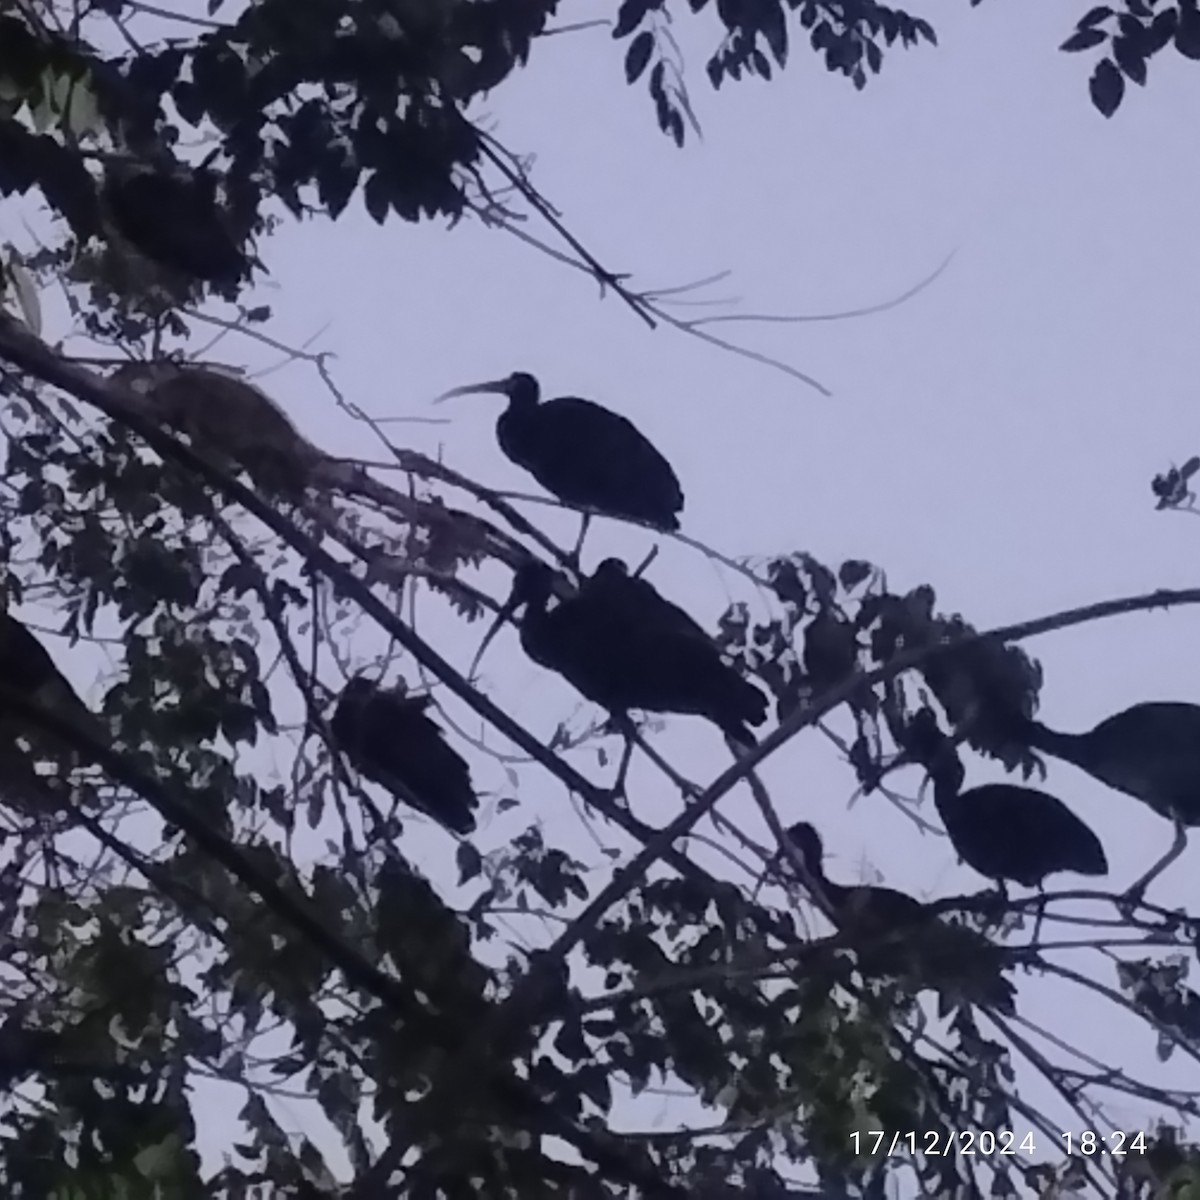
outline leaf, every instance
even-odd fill
[[[616,23],[612,33],[613,39],[620,39],[629,35],[643,20],[649,8],[647,0],[624,0],[619,9]]]
[[[174,1175],[182,1147],[182,1139],[178,1133],[171,1133],[163,1141],[144,1147],[134,1157],[133,1164],[140,1175],[149,1180],[165,1180]]]
[[[386,218],[389,207],[389,189],[385,178],[380,171],[375,171],[366,182],[363,191],[364,203],[368,213],[377,224],[382,225]]]
[[[258,582],[258,573],[256,569],[251,563],[239,561],[230,565],[223,573],[217,585],[219,591],[238,596],[255,589]]]
[[[1151,23],[1144,31],[1143,44],[1144,54],[1148,57],[1160,51],[1171,41],[1177,27],[1178,15],[1176,11],[1172,9],[1158,14]]]
[[[1200,14],[1197,10],[1185,7],[1180,9],[1174,40],[1176,50],[1185,57],[1194,60],[1200,60]]]
[[[1117,64],[1126,75],[1137,84],[1145,86],[1147,78],[1147,71],[1146,62],[1139,47],[1127,38],[1119,37],[1114,40],[1112,49],[1114,58]]]
[[[847,560],[840,565],[838,572],[838,578],[842,588],[846,591],[850,591],[870,577],[873,569],[871,563],[861,560]]]
[[[1081,30],[1092,28],[1113,16],[1113,9],[1104,5],[1091,8],[1077,23],[1077,28]]]
[[[360,171],[356,163],[341,158],[318,165],[317,174],[318,194],[321,201],[325,206],[331,218],[336,220],[346,208],[358,184]]]
[[[788,53],[787,27],[782,7],[778,0],[764,0],[761,13],[758,18],[759,27],[777,64],[782,67],[786,64]],[[762,73],[769,79],[769,71]]]
[[[1105,31],[1094,29],[1080,29],[1065,40],[1059,47],[1060,51],[1069,52],[1077,52],[1088,49],[1101,44],[1107,40],[1109,36]]]
[[[1106,58],[1098,63],[1089,81],[1089,87],[1092,103],[1103,116],[1109,118],[1115,113],[1123,98],[1125,89],[1124,76],[1113,62]]]
[[[641,76],[649,62],[654,46],[654,35],[648,31],[643,31],[634,38],[629,47],[625,59],[625,71],[627,82],[631,84]]]
[[[24,322],[35,335],[40,336],[42,331],[42,315],[39,298],[35,282],[32,276],[23,264],[17,252],[11,247],[6,247],[9,256],[5,266],[5,274],[13,286],[14,296],[21,311]]]
[[[456,855],[456,860],[460,876],[459,881],[460,885],[480,875],[482,870],[482,856],[476,847],[469,841],[463,841],[459,845]]]

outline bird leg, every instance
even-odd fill
[[[1046,903],[1046,895],[1045,890],[1044,879],[1037,884],[1038,902],[1034,927],[1032,934],[1032,941],[1035,946],[1038,940],[1045,915]]]
[[[1009,904],[1009,899],[1006,885],[1003,880],[998,880],[994,889],[986,889],[978,894],[978,910],[985,919],[989,928],[1001,924]]]
[[[624,798],[625,794],[625,776],[629,774],[629,763],[634,754],[634,741],[626,730],[624,748],[620,754],[620,765],[617,769],[617,783],[612,785],[612,791],[613,797]]]
[[[580,561],[580,556],[587,531],[589,527],[591,519],[591,513],[584,513],[582,517],[581,527],[575,547],[568,557],[573,566],[578,570]]]
[[[1187,831],[1182,821],[1175,817],[1175,837],[1169,850],[1147,873],[1124,893],[1123,900],[1131,908],[1141,901],[1149,884],[1171,864],[1183,852],[1187,842]]]

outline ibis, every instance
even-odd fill
[[[1175,839],[1166,854],[1129,891],[1129,896],[1140,896],[1151,882],[1182,853],[1187,841],[1187,828],[1200,826],[1200,706],[1182,702],[1155,701],[1138,703],[1115,714],[1084,733],[1058,732],[1033,719],[1021,720],[1022,739],[1033,748],[1072,764],[1101,782],[1141,801],[1174,825]]]
[[[639,620],[637,606],[607,603],[603,588],[594,591],[587,579],[575,594],[550,606],[557,576],[544,564],[534,561],[516,570],[512,593],[484,643],[491,638],[502,620],[524,606],[520,630],[521,645],[532,660],[566,678],[580,693],[622,720],[630,709],[702,716],[743,746],[756,742],[748,727],[766,721],[767,701],[762,692],[723,661],[713,641],[663,619]]]
[[[821,836],[812,824],[801,820],[785,830],[785,836],[839,925],[857,942],[861,938],[860,961],[866,973],[905,974],[918,967],[938,989],[956,986],[968,997],[1011,1012],[1016,991],[999,971],[996,947],[983,935],[963,926],[944,923],[929,907],[903,891],[880,885],[848,885],[832,882],[824,871],[824,848]],[[986,962],[986,969],[980,972],[973,969]],[[874,949],[870,942],[884,943]]]
[[[677,531],[685,499],[678,478],[668,461],[628,419],[589,400],[568,396],[541,401],[539,382],[527,372],[516,372],[503,379],[454,388],[438,397],[436,402],[471,394],[498,394],[508,398],[508,406],[497,420],[496,431],[501,451],[516,465],[529,472],[540,485],[565,504],[615,517],[631,519],[665,532]],[[574,555],[578,557],[591,516],[585,511]]]
[[[339,698],[329,727],[335,743],[359,772],[454,833],[465,836],[475,832],[478,803],[467,762],[446,743],[444,731],[425,713],[431,698],[408,696],[403,686],[384,689],[359,674],[348,681]]]

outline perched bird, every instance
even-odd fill
[[[1105,719],[1088,732],[1076,734],[1054,731],[1038,721],[1022,717],[1005,728],[1028,746],[1075,765],[1108,786],[1140,800],[1175,825],[1175,838],[1168,852],[1129,892],[1140,895],[1149,883],[1179,856],[1187,842],[1186,828],[1200,826],[1200,706],[1181,702],[1142,702]]]
[[[910,895],[885,886],[875,885],[848,886],[834,883],[825,875],[823,841],[814,826],[807,822],[798,822],[785,830],[789,842],[812,879],[820,888],[834,913],[840,922],[863,934],[884,935],[903,927],[921,925],[935,919],[923,904]]]
[[[1000,972],[997,949],[984,935],[962,926],[947,924],[914,896],[882,885],[845,885],[832,882],[824,872],[824,845],[818,832],[809,822],[798,822],[785,830],[786,837],[813,882],[817,885],[837,922],[858,945],[861,963],[867,972],[922,975],[935,987],[962,990],[967,997],[1011,1011],[1015,990]],[[780,852],[786,871],[787,856]]]
[[[246,273],[248,260],[228,229],[217,199],[217,178],[208,168],[191,169],[176,163],[153,166],[123,162],[109,167],[101,194],[104,207],[116,231],[140,253],[161,266],[199,280],[216,283],[237,281]]]
[[[677,531],[684,498],[679,481],[667,460],[628,419],[588,400],[565,396],[541,403],[539,382],[530,374],[518,371],[505,379],[455,388],[437,398],[437,402],[467,394],[496,393],[506,396],[510,404],[497,420],[496,431],[501,450],[515,464],[529,472],[539,484],[564,503],[596,510],[606,515],[634,519],[666,532]],[[575,555],[579,553],[591,517],[585,513]]]
[[[154,416],[173,429],[187,434],[196,448],[209,455],[217,465],[235,474],[240,468],[263,492],[296,498],[302,494],[314,465],[327,457],[297,430],[278,404],[252,383],[212,368],[164,359],[151,362],[134,362],[121,365],[110,377],[152,400]]]
[[[631,575],[626,564],[620,559],[611,557],[602,561],[589,578],[584,581],[581,590],[589,600],[618,609],[632,622],[636,623],[643,629],[656,628],[697,637],[711,644],[714,639],[686,611],[664,598],[652,584],[642,578]]]
[[[485,640],[485,645],[505,618],[524,605],[520,633],[521,645],[532,660],[562,675],[585,696],[621,719],[630,709],[704,716],[741,745],[755,744],[747,726],[762,724],[767,714],[767,697],[722,660],[714,642],[660,615],[644,624],[638,621],[636,608],[606,602],[604,590],[593,591],[586,581],[578,593],[549,607],[556,575],[542,563],[530,563],[518,569],[510,597]]]
[[[0,688],[71,723],[95,728],[96,719],[55,664],[48,651],[24,624],[6,612],[0,612]],[[0,719],[5,729],[28,724],[27,720],[5,704],[0,693]]]
[[[24,705],[43,712],[101,744],[107,744],[107,734],[96,715],[85,704],[57,667],[48,651],[27,627],[7,612],[0,612],[0,795],[24,808],[43,809],[49,796],[32,765],[36,759],[50,759],[70,768],[80,764],[81,754],[69,735],[39,724],[35,713],[26,712]]]
[[[933,784],[934,801],[946,831],[960,858],[981,874],[996,881],[1003,890],[1005,880],[1041,888],[1045,877],[1064,870],[1087,875],[1106,875],[1109,866],[1097,835],[1057,798],[1037,789],[1007,784],[988,784],[962,791],[965,772],[961,759],[947,737],[939,729],[934,737],[922,734],[923,752],[918,756],[928,771]]]
[[[475,832],[478,805],[467,762],[445,742],[443,730],[425,714],[430,697],[406,697],[403,687],[384,690],[361,675],[350,679],[339,697],[330,725],[335,743],[359,772],[453,832],[464,836]]]

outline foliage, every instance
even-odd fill
[[[557,8],[550,0],[426,3],[265,0],[222,22],[220,2],[172,37],[113,38],[146,15],[134,4],[103,0],[78,21],[43,2],[0,15],[0,192],[39,195],[61,219],[51,244],[4,261],[12,314],[0,320],[5,395],[4,591],[101,716],[105,738],[63,733],[52,713],[22,708],[21,679],[5,677],[0,706],[61,738],[30,750],[0,727],[5,988],[0,1003],[0,1182],[14,1199],[377,1196],[797,1196],[803,1175],[844,1196],[874,1197],[907,1169],[927,1194],[1062,1194],[1071,1182],[1161,1198],[1196,1180],[1198,1155],[1182,1128],[1194,1101],[1111,1071],[1091,1073],[1043,1058],[1036,1069],[1088,1113],[1104,1087],[1157,1105],[1163,1123],[1125,1164],[1033,1160],[1025,1154],[873,1153],[854,1137],[877,1129],[930,1131],[940,1143],[1035,1122],[1015,1078],[1024,1043],[1008,1012],[972,988],[1002,966],[1014,979],[1063,975],[1036,930],[1057,911],[1054,895],[996,903],[946,897],[938,910],[997,939],[996,957],[963,955],[954,981],[922,969],[865,970],[872,946],[845,931],[816,936],[801,885],[780,881],[775,853],[740,837],[749,863],[717,876],[684,840],[722,792],[692,798],[664,838],[462,678],[400,615],[415,592],[449,601],[460,637],[495,599],[479,590],[471,568],[547,551],[547,539],[481,486],[398,446],[404,488],[316,453],[300,494],[264,491],[211,423],[167,421],[126,378],[67,361],[41,333],[40,293],[62,286],[78,324],[113,363],[188,350],[206,287],[140,254],[115,232],[103,189],[112,164],[158,164],[197,134],[216,142],[220,217],[239,245],[257,236],[267,259],[275,196],[292,216],[340,216],[356,195],[376,222],[495,214],[491,173],[525,182],[517,163],[466,112],[526,61]],[[1027,776],[1037,761],[988,732],[990,711],[1035,708],[1041,669],[1009,636],[980,635],[962,615],[941,611],[932,585],[895,588],[882,568],[853,558],[834,569],[799,551],[743,571],[770,612],[760,621],[740,602],[711,625],[727,656],[769,688],[788,736],[835,708],[854,728],[843,750],[863,789],[887,792],[913,713],[930,703],[960,740]],[[493,816],[515,832],[493,854],[437,834],[445,872],[428,880],[408,857],[413,819],[351,770],[329,733],[329,709],[349,670],[390,672],[400,644],[440,701],[451,693],[531,757],[528,767],[506,769]],[[713,86],[785,65],[791,15],[829,69],[861,87],[890,45],[935,41],[927,22],[869,0],[716,0],[723,40],[706,67]],[[1116,965],[1098,951],[1111,1001],[1140,1016],[1158,1053],[1197,1056],[1196,996],[1184,980],[1198,938],[1194,919],[1144,904],[1125,920],[1154,950]],[[664,35],[667,4],[625,0],[615,20],[629,82],[647,76],[662,127],[680,143],[690,111]],[[599,816],[596,855],[555,843],[522,801],[549,774]],[[674,1089],[707,1105],[712,1123],[678,1130],[630,1130],[624,1115],[652,1089]],[[240,1132],[216,1163],[199,1152],[215,1094]],[[1195,460],[1154,485],[1164,508],[1181,504]],[[251,335],[270,320],[269,308],[241,306],[225,326]],[[1132,28],[1121,15],[1113,60],[1135,80]],[[491,504],[494,522],[449,506],[451,484]],[[1161,34],[1160,17],[1127,0],[1129,19]],[[1033,937],[1018,947],[1004,937],[1037,915]],[[239,304],[245,278],[208,289]],[[742,763],[766,814],[772,800]]]
[[[1170,45],[1186,59],[1200,59],[1200,13],[1194,0],[1182,0],[1176,5],[1164,5],[1158,0],[1125,0],[1119,8],[1103,5],[1093,7],[1078,20],[1075,31],[1062,45],[1061,49],[1071,53],[1104,48],[1104,55],[1096,64],[1089,83],[1092,103],[1106,118],[1113,115],[1124,99],[1126,78],[1143,87],[1147,81],[1149,60]]]

